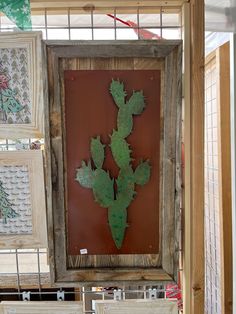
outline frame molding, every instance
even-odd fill
[[[3,301],[0,305],[0,313],[3,314],[13,313],[18,314],[40,314],[38,313],[47,314],[49,313],[54,314],[82,314],[83,312],[83,307],[82,302],[68,301],[59,302],[57,301],[21,301]]]
[[[28,167],[28,171],[31,197],[32,215],[32,234],[18,234],[6,235],[0,234],[0,249],[6,249],[37,248],[46,248],[47,246],[46,208],[45,203],[44,175],[43,166],[43,158],[42,151],[4,151],[0,152],[0,166],[5,165],[22,165]]]
[[[46,133],[47,191],[47,197],[49,232],[50,263],[53,282],[59,285],[63,283],[69,286],[82,285],[93,285],[99,282],[106,284],[122,281],[151,282],[172,280],[177,278],[178,259],[179,253],[180,211],[181,181],[180,177],[181,167],[180,137],[181,133],[181,106],[182,100],[181,96],[182,72],[182,42],[178,40],[174,41],[161,40],[155,43],[147,41],[89,41],[46,41],[45,50],[48,62],[49,94],[49,104],[46,114]],[[68,261],[66,249],[66,232],[65,183],[63,123],[63,106],[60,91],[60,62],[64,59],[69,60],[73,58],[150,58],[154,60],[160,59],[164,64],[163,78],[162,109],[164,115],[163,124],[161,149],[162,147],[161,168],[163,173],[161,187],[162,202],[160,212],[160,227],[165,226],[161,229],[161,252],[159,262],[153,267],[147,267],[143,266],[131,268],[117,267],[72,269],[68,268]]]
[[[31,138],[43,137],[44,129],[44,120],[43,116],[44,106],[44,100],[42,72],[42,46],[41,42],[42,38],[42,32],[15,32],[13,33],[0,33],[0,48],[26,48],[28,56],[28,70],[30,86],[29,87],[29,91],[31,95],[32,110],[31,115],[31,123],[27,124],[8,124],[0,123],[0,138]]]

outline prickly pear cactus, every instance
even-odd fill
[[[117,248],[120,249],[124,239],[125,231],[128,226],[127,221],[127,209],[136,195],[135,188],[135,184],[144,185],[149,181],[151,168],[148,160],[142,161],[134,171],[131,163],[132,159],[131,157],[132,151],[126,139],[131,134],[133,127],[133,115],[141,114],[145,108],[144,96],[142,91],[134,91],[131,97],[126,101],[127,94],[124,88],[124,84],[118,80],[112,80],[110,87],[110,92],[114,101],[118,108],[117,125],[117,129],[113,131],[110,137],[110,146],[112,153],[114,159],[120,169],[118,177],[115,180],[117,190],[114,189],[114,179],[111,179],[109,172],[102,169],[105,158],[105,146],[101,141],[99,136],[91,139],[90,150],[94,167],[92,167],[90,159],[88,162],[82,161],[81,167],[77,169],[75,180],[79,182],[81,186],[92,189],[95,200],[101,207],[108,208],[108,220],[113,240]]]

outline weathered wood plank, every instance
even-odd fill
[[[221,289],[222,301],[222,313],[227,314],[231,314],[232,310],[233,296],[232,297],[233,284],[232,280],[233,276],[232,261],[232,229],[231,182],[231,160],[230,137],[230,62],[229,43],[227,43],[216,50],[216,59],[218,100],[218,138],[219,144],[218,148],[219,152],[219,198],[220,204],[219,208],[220,214],[220,228],[221,250],[222,254],[221,256],[222,266],[221,271],[222,285]]]
[[[172,53],[168,55],[166,59],[165,80],[165,86],[174,86],[170,90],[165,92],[164,117],[163,148],[164,154],[162,162],[163,162],[163,169],[162,208],[162,223],[163,227],[162,232],[163,241],[162,256],[162,264],[167,273],[173,274],[177,262],[178,265],[179,236],[180,232],[180,208],[181,186],[181,136],[181,116],[182,112],[181,108],[182,98],[181,100],[182,80],[182,76],[181,72],[182,66],[182,48],[180,45],[178,48],[174,49]],[[174,238],[171,231],[177,230]],[[173,204],[175,204],[175,211],[173,211]],[[177,281],[177,273],[175,273],[175,278]]]
[[[65,41],[45,41],[48,46],[55,52],[58,57],[69,58],[86,58],[90,57],[95,58],[123,57],[126,55],[126,57],[139,58],[152,58],[165,58],[176,47],[181,43],[181,40],[160,40],[155,42],[149,41],[106,41],[95,41],[97,40],[89,41],[79,41],[73,40],[69,41]]]
[[[20,287],[23,289],[38,289],[39,283],[39,278],[38,274],[33,274],[29,275],[25,274],[20,274]],[[18,285],[18,278],[17,274],[9,274],[7,275],[1,274],[0,279],[0,289],[6,289],[19,286]],[[40,279],[41,287],[46,289],[51,287],[50,276],[49,272],[44,274],[40,274]]]

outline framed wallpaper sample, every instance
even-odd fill
[[[0,303],[0,313],[3,314],[7,314],[11,313],[18,314],[71,314],[81,314],[83,313],[83,309],[82,302],[70,301],[65,301],[61,302],[57,301],[4,301]]]
[[[46,209],[45,202],[44,177],[43,164],[43,158],[42,151],[1,151],[0,154],[0,249],[4,248],[8,249],[13,248],[43,248],[47,247]]]
[[[164,299],[149,300],[139,299],[130,300],[116,301],[112,300],[100,301],[95,301],[95,314],[120,314],[118,313],[127,314],[144,314],[142,313],[149,314],[178,314],[178,308],[176,300]]]
[[[43,116],[44,94],[42,75],[42,47],[41,43],[42,37],[41,32],[23,32],[9,33],[0,33],[0,133],[1,138],[35,138],[43,136]]]
[[[180,218],[180,192],[181,188],[180,173],[181,89],[181,61],[182,45],[181,41],[161,41],[155,42],[136,41],[128,42],[46,42],[49,86],[49,105],[46,114],[47,189],[49,230],[55,230],[49,233],[50,242],[51,268],[55,283],[90,285],[123,281],[168,281],[176,278],[178,261]]]

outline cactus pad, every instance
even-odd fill
[[[104,155],[104,149],[105,145],[102,144],[100,140],[100,139],[99,135],[97,138],[92,138],[91,141],[91,152],[92,158],[94,163],[97,168],[102,168],[104,161],[105,156]]]
[[[120,108],[125,105],[125,98],[127,94],[124,89],[124,84],[122,83],[118,80],[112,80],[110,87],[110,91],[117,106]]]
[[[133,93],[129,100],[127,105],[129,109],[130,113],[135,115],[140,114],[142,113],[145,107],[145,105],[144,96],[142,91],[137,91],[139,92],[133,92]]]
[[[129,144],[126,142],[124,138],[120,136],[120,135],[117,131],[113,131],[113,133],[111,137],[111,148],[113,156],[115,160],[115,161],[120,168],[127,167],[131,161],[131,156],[130,158],[131,151],[129,148]]]
[[[121,137],[126,138],[129,134],[130,136],[133,126],[133,118],[131,113],[130,115],[128,108],[126,107],[119,109],[117,121],[118,132]]]
[[[134,173],[134,175],[135,183],[140,185],[144,185],[148,182],[150,178],[150,174],[151,168],[148,162],[149,161],[144,161],[146,162],[141,162],[137,167]]]
[[[134,92],[127,102],[125,99],[127,94],[124,88],[124,84],[118,80],[112,80],[110,87],[110,92],[114,101],[119,108],[117,120],[117,130],[113,130],[111,137],[110,146],[114,160],[120,169],[119,174],[116,180],[117,190],[115,193],[114,179],[111,179],[109,173],[102,169],[105,157],[104,146],[101,142],[100,137],[92,138],[90,148],[93,162],[95,169],[92,168],[90,160],[87,165],[83,160],[81,168],[77,169],[76,179],[83,187],[92,189],[95,200],[101,206],[108,209],[108,221],[112,237],[117,248],[121,249],[125,235],[125,231],[128,226],[127,221],[127,209],[133,200],[136,194],[135,189],[135,184],[145,185],[149,180],[151,168],[148,161],[141,162],[134,172],[131,163],[131,151],[129,143],[124,139],[131,134],[133,127],[133,115],[141,114],[145,107],[143,92],[141,91]]]
[[[114,200],[114,196],[113,181],[110,177],[108,172],[106,172],[102,169],[96,169],[94,174],[93,189],[94,197],[96,201],[97,202],[103,207],[109,207],[112,203]]]
[[[93,182],[94,176],[93,171],[91,167],[91,162],[89,161],[87,166],[83,160],[82,162],[82,167],[78,169],[77,170],[76,176],[75,180],[79,182],[81,186],[85,187],[86,188],[92,188],[93,186]]]

